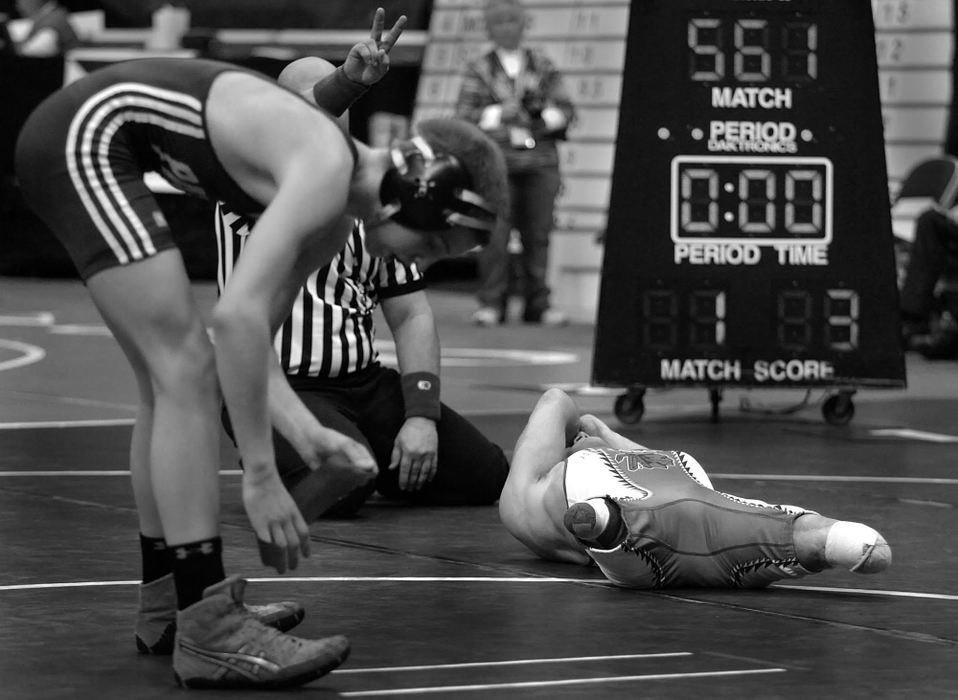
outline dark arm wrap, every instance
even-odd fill
[[[340,67],[313,85],[313,94],[316,104],[336,116],[340,116],[360,97],[368,90],[368,86],[351,80],[345,75],[344,68]]]
[[[438,420],[440,416],[440,381],[438,376],[429,372],[413,372],[401,376],[401,386],[404,399],[405,417],[409,418],[414,416],[423,417],[433,420]]]

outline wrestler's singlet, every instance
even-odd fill
[[[798,563],[793,542],[793,521],[806,510],[792,506],[779,506],[714,491],[699,464],[685,452],[591,448],[572,453],[567,460],[565,482],[568,505],[595,497],[608,496],[618,503],[630,534],[621,546],[609,551],[590,549],[589,553],[613,584],[639,588],[712,587],[760,587],[779,579],[805,575],[809,572]]]
[[[199,59],[157,58],[123,62],[98,70],[54,93],[32,113],[22,130],[17,144],[16,166],[22,189],[32,207],[62,241],[85,279],[101,269],[143,259],[174,245],[167,223],[142,177],[145,172],[158,172],[173,186],[192,196],[226,202],[233,211],[258,215],[265,208],[243,191],[225,170],[211,144],[206,119],[206,104],[213,81],[225,71],[245,72],[269,82],[267,78],[231,64]],[[343,133],[351,149],[355,144]],[[285,89],[271,82],[277,91]]]

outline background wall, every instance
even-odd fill
[[[603,249],[601,243],[608,208],[629,7],[629,0],[526,0],[533,21],[526,37],[549,53],[566,75],[581,116],[561,150],[565,187],[560,197],[550,263],[550,274],[554,303],[579,321],[594,321]],[[890,192],[892,197],[910,168],[922,159],[958,148],[958,125],[953,127],[955,0],[872,0]],[[471,0],[435,0],[417,97],[416,115],[449,113],[458,92],[460,66],[486,46],[481,12]],[[911,226],[911,220],[900,220],[896,226]]]

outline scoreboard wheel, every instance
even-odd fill
[[[836,426],[843,426],[849,423],[854,416],[855,408],[852,398],[852,392],[839,392],[829,397],[823,404],[822,409],[823,417],[828,424]]]
[[[616,417],[620,422],[631,425],[639,422],[644,414],[644,400],[645,388],[641,389],[631,389],[616,398],[614,405],[614,413]]]

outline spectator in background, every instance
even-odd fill
[[[914,240],[910,251],[900,294],[900,301],[905,349],[917,351],[928,359],[952,359],[958,356],[958,290],[945,288],[938,298],[936,292],[943,278],[958,277],[958,222],[955,211],[936,208],[927,209],[917,218]]]
[[[16,0],[16,7],[21,19],[29,22],[23,36],[17,36],[12,28],[10,32],[15,44],[15,54],[31,57],[45,57],[61,55],[81,42],[70,23],[68,11],[55,0]]]
[[[487,33],[494,46],[466,67],[456,107],[456,116],[475,123],[495,140],[503,150],[509,171],[511,206],[511,225],[502,226],[479,256],[479,307],[471,317],[477,325],[492,326],[506,321],[510,266],[509,243],[512,227],[518,231],[522,246],[521,269],[524,301],[523,322],[558,326],[567,322],[564,313],[550,306],[550,291],[546,282],[550,233],[554,225],[554,208],[560,185],[559,159],[556,142],[565,138],[567,128],[575,116],[575,110],[564,86],[562,76],[551,60],[539,50],[523,45],[523,38],[528,18],[519,0],[486,0],[484,15]]]

